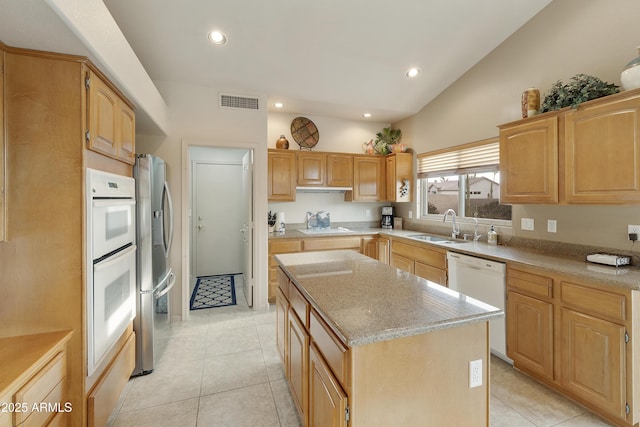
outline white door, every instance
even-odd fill
[[[243,218],[243,224],[241,228],[243,243],[243,268],[244,290],[248,305],[252,307],[254,274],[253,267],[253,238],[254,234],[253,217],[253,166],[252,151],[248,151],[243,157],[242,162],[243,176],[242,174]]]
[[[195,208],[192,223],[195,228],[194,232],[196,240],[195,273],[197,277],[224,274],[235,274],[243,272],[243,243],[238,231],[243,223],[242,164],[221,164],[201,162],[195,162],[194,193]]]

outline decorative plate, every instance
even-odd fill
[[[312,149],[318,142],[319,138],[319,133],[317,128],[313,122],[307,118],[303,117],[297,117],[292,120],[290,129],[293,138],[298,145],[302,148]]]

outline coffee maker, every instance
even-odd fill
[[[393,211],[395,209],[391,206],[386,206],[381,208],[382,211],[381,216],[381,228],[386,229],[393,229],[394,213]]]

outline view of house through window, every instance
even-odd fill
[[[419,180],[420,196],[420,206],[421,218],[430,215],[442,215],[448,209],[453,209],[460,217],[473,217],[481,219],[511,220],[511,206],[499,204],[500,186],[500,172],[482,172],[472,174],[440,176],[423,178]]]

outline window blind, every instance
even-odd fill
[[[456,175],[467,174],[480,171],[499,170],[499,139],[496,137],[489,139],[436,151],[419,154],[417,157],[417,173],[419,178],[448,175]]]

